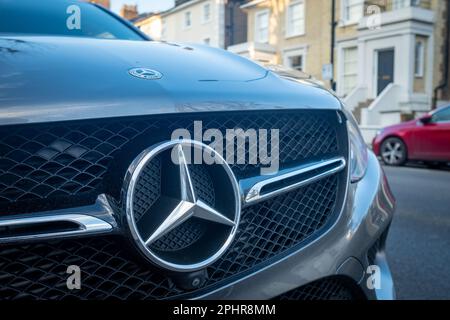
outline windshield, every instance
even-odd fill
[[[95,38],[110,39],[135,40],[145,40],[141,35],[121,21],[97,6],[91,4],[78,1],[62,0],[0,0],[0,34],[39,35],[71,36]]]

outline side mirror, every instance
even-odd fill
[[[424,116],[419,119],[420,122],[425,125],[430,123],[432,119],[432,116],[427,114],[427,115]]]

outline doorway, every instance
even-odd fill
[[[389,49],[385,50],[379,51],[377,53],[377,95],[379,95],[389,84],[394,82],[394,49]]]

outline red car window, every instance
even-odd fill
[[[450,121],[450,107],[448,107],[444,109],[435,113],[432,117],[432,121],[433,123],[438,122],[445,122]]]

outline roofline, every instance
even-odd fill
[[[205,1],[206,0],[192,0],[187,2],[186,2],[178,6],[175,6],[170,9],[167,10],[160,13],[161,16],[163,17],[187,8],[198,3]]]

